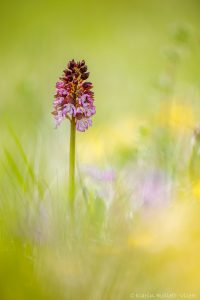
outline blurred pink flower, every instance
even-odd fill
[[[101,170],[98,168],[94,166],[86,166],[88,167],[84,167],[83,170],[86,175],[97,181],[111,182],[115,180],[116,175],[114,171],[111,169],[107,169]]]
[[[84,179],[87,183],[87,186],[90,186],[90,191],[93,190],[95,195],[95,199],[97,197],[101,198],[104,202],[107,208],[109,207],[113,200],[115,195],[115,189],[114,185],[116,178],[116,174],[114,170],[110,168],[102,169],[100,169],[96,166],[85,166],[81,168],[81,170],[84,174]]]
[[[125,178],[125,185],[130,196],[131,202],[135,210],[139,209],[141,207],[151,207],[153,208],[158,207],[162,207],[168,204],[171,198],[173,190],[172,181],[169,175],[163,170],[155,168],[150,168],[141,167],[134,169],[131,168],[124,173]]]
[[[145,205],[160,205],[164,203],[168,199],[169,193],[169,181],[166,175],[164,172],[153,170],[155,171],[150,171],[149,173],[143,174],[143,177],[139,179],[141,180],[138,184],[138,188],[140,196],[142,200]]]

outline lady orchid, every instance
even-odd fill
[[[66,118],[70,120],[71,127],[70,134],[69,168],[69,183],[68,187],[69,191],[69,200],[72,216],[73,218],[74,214],[75,184],[75,144],[76,130],[83,132],[88,129],[88,127],[92,125],[92,121],[91,117],[96,113],[96,109],[94,105],[94,94],[92,90],[92,83],[85,80],[89,77],[89,72],[87,72],[87,67],[84,60],[76,63],[74,59],[68,62],[67,68],[63,72],[63,74],[59,81],[56,84],[56,92],[54,96],[54,100],[53,105],[54,109],[52,113],[54,117],[56,123],[56,127],[58,127],[62,121]]]
[[[88,129],[88,127],[92,125],[91,117],[96,113],[96,109],[94,105],[94,94],[92,90],[92,83],[86,81],[89,76],[89,72],[87,72],[87,67],[84,60],[76,63],[73,58],[68,64],[67,67],[63,72],[63,76],[59,79],[61,80],[56,83],[56,92],[54,96],[55,98],[53,105],[54,109],[52,113],[54,116],[57,128],[66,117],[70,120],[75,119],[76,130],[83,132]]]

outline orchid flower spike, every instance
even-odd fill
[[[96,113],[96,109],[94,105],[94,94],[92,90],[92,83],[86,81],[89,76],[89,72],[87,72],[87,67],[84,60],[76,63],[74,59],[68,62],[67,68],[63,71],[63,75],[60,79],[56,84],[56,92],[54,96],[54,104],[53,102],[54,109],[52,113],[55,119],[56,127],[58,127],[62,121],[67,117],[71,121],[74,117],[75,122],[76,130],[83,132],[88,129],[88,127],[92,125],[92,121],[91,117]]]

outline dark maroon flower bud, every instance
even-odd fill
[[[79,77],[79,73],[75,73],[74,75],[76,79]]]
[[[68,63],[68,68],[72,70],[74,68],[76,64],[74,60],[74,59]]]
[[[87,66],[84,66],[80,68],[80,71],[82,74],[86,72],[87,70]]]
[[[88,88],[92,88],[92,83],[90,82],[84,82],[83,84],[83,88],[88,89]]]
[[[81,75],[81,79],[86,80],[89,76],[89,72],[87,73],[85,73]]]
[[[81,67],[85,65],[85,61],[83,59],[81,62]]]
[[[72,74],[72,71],[70,70],[65,69],[64,72],[67,76]]]
[[[72,76],[68,76],[67,79],[69,82],[73,81],[73,77]]]

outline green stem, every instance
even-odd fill
[[[75,191],[75,141],[76,133],[75,122],[75,118],[73,117],[71,121],[70,136],[70,143],[69,162],[69,201],[72,214],[73,216],[74,214],[74,209]]]

